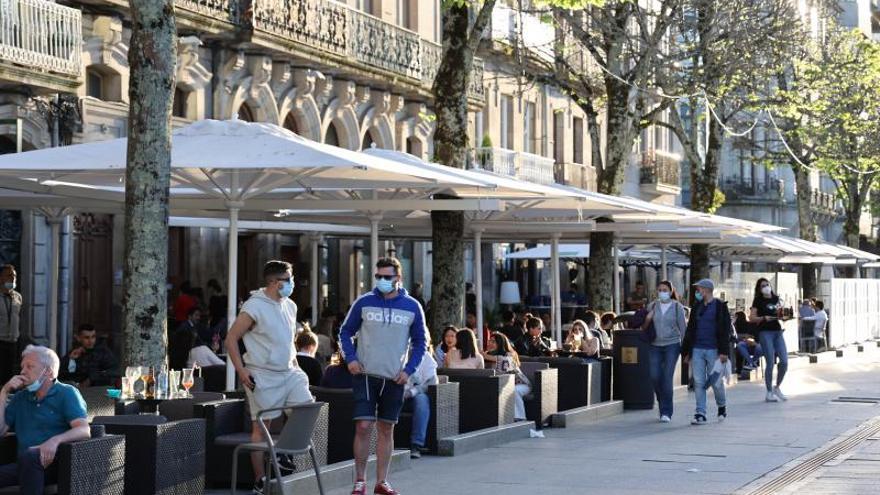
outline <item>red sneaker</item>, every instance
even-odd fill
[[[386,481],[382,481],[382,482],[375,485],[374,491],[374,495],[400,495],[400,492],[393,489],[390,484]]]
[[[351,495],[366,495],[366,482],[363,480],[359,480],[355,482],[355,483],[351,492]]]

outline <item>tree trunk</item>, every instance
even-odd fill
[[[176,31],[173,0],[131,0],[132,30],[129,51],[130,71],[127,163],[125,193],[125,231],[123,297],[124,363],[134,365],[160,366],[166,359],[167,302],[166,298],[168,231],[168,207],[171,155],[171,117],[176,61]]]
[[[797,192],[797,206],[799,226],[799,238],[815,243],[817,239],[817,229],[811,209],[812,195],[808,170],[796,163],[790,163],[795,175]],[[816,297],[818,292],[818,280],[816,266],[812,264],[802,264],[801,269],[801,280],[804,298]]]
[[[443,17],[443,35],[444,48],[442,60],[433,84],[434,108],[437,117],[434,138],[435,161],[452,167],[463,168],[467,160],[468,143],[467,128],[467,89],[472,70],[474,56],[481,34],[488,22],[496,0],[485,0],[472,28],[469,22],[469,10],[467,5],[451,4],[445,9]],[[436,334],[447,324],[462,325],[464,298],[463,259],[464,213],[434,210],[431,214],[432,222],[432,278],[430,328]]]
[[[715,194],[717,187],[718,172],[723,143],[723,130],[718,122],[709,115],[705,116],[710,119],[708,146],[702,169],[696,164],[691,164],[691,210],[705,212],[712,212],[715,208]],[[710,267],[709,244],[692,244],[690,260],[691,264],[690,279],[690,285],[701,279],[709,277]],[[694,291],[690,290],[691,304]]]
[[[608,195],[619,195],[624,173],[632,152],[635,136],[635,122],[629,101],[629,87],[614,80],[607,85],[609,93],[607,108],[607,146],[604,166],[597,167],[597,191]],[[597,310],[613,310],[613,278],[616,274],[613,252],[614,232],[591,232],[590,237],[590,276],[587,282],[587,293],[590,306]],[[594,151],[601,148],[598,133],[590,132],[591,142]]]

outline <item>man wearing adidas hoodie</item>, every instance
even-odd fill
[[[404,399],[404,388],[410,376],[415,373],[426,352],[427,335],[422,308],[400,285],[402,274],[400,262],[393,258],[382,258],[376,264],[376,288],[355,301],[340,329],[340,345],[352,376],[356,430],[354,445],[357,478],[351,495],[366,495],[365,473],[371,433],[375,423],[377,432],[377,481],[373,493],[380,495],[399,495],[386,480],[393,448],[393,433]]]

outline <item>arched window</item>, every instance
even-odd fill
[[[366,150],[371,148],[376,141],[373,135],[372,130],[368,130],[365,134],[362,143],[362,150]]]
[[[339,139],[335,124],[331,123],[327,129],[324,141],[327,145],[328,144],[339,147]]]
[[[122,84],[120,75],[108,66],[100,65],[92,65],[86,68],[86,95],[95,98],[106,101],[122,101]]]
[[[411,136],[406,139],[406,153],[413,155],[422,159],[423,155],[423,150],[421,141],[415,137]]]
[[[189,94],[187,90],[179,86],[175,88],[173,104],[173,116],[183,118],[187,118],[187,109]]]
[[[86,72],[86,92],[87,96],[99,99],[103,99],[103,76],[98,71],[93,68],[89,68]]]
[[[241,120],[247,122],[255,122],[254,114],[250,107],[246,103],[242,103],[238,110],[237,115],[238,120]]]
[[[284,120],[283,126],[284,128],[293,132],[299,134],[297,122],[292,112],[289,112]]]

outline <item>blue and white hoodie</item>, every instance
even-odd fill
[[[359,361],[366,374],[388,379],[395,379],[401,370],[412,376],[421,362],[426,352],[427,344],[427,329],[425,325],[423,311],[417,300],[408,295],[405,289],[399,288],[397,297],[388,299],[377,289],[363,295],[355,301],[340,329],[340,346],[347,363]],[[355,348],[354,339],[357,334],[357,348]],[[410,355],[407,361],[407,349]]]

